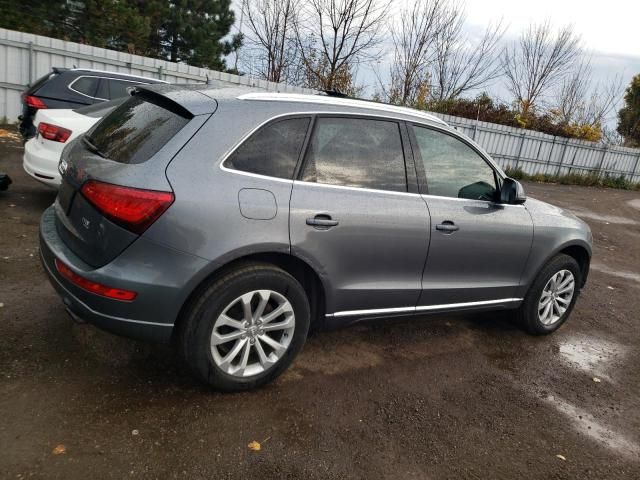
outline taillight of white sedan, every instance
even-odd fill
[[[37,131],[37,135],[26,142],[24,148],[23,167],[26,173],[38,181],[57,189],[62,181],[58,168],[61,154],[65,146],[72,140],[88,130],[104,116],[123,102],[126,98],[106,102],[103,102],[74,110],[68,109],[44,109],[38,110],[34,121]]]

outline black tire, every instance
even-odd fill
[[[577,262],[574,258],[564,254],[559,254],[550,260],[542,269],[538,274],[528,291],[526,296],[516,313],[517,319],[521,326],[527,330],[531,335],[544,335],[549,334],[555,331],[568,319],[575,305],[582,283],[582,274],[579,266]],[[560,319],[549,325],[545,325],[540,319],[538,313],[538,306],[544,287],[552,276],[562,270],[568,270],[574,275],[575,287],[572,299],[566,310],[562,315]]]
[[[181,329],[178,339],[182,356],[193,371],[202,381],[220,391],[243,391],[259,387],[278,377],[292,362],[304,345],[308,333],[310,321],[310,310],[308,298],[303,288],[295,278],[283,270],[270,264],[258,263],[247,263],[215,279],[192,299],[181,320]],[[275,364],[265,371],[252,376],[242,377],[231,375],[221,369],[214,361],[210,343],[211,336],[215,321],[228,305],[241,295],[256,290],[268,289],[283,295],[292,306],[295,317],[295,326],[291,341],[283,355]]]

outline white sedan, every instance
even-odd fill
[[[57,189],[60,185],[61,179],[58,167],[61,154],[64,148],[69,141],[84,133],[88,130],[103,117],[123,102],[127,98],[122,98],[114,100],[95,104],[73,110],[69,109],[39,109],[33,122],[37,130],[37,135],[25,143],[23,162],[23,167],[27,174],[39,181]]]

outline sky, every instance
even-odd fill
[[[466,14],[466,30],[472,39],[474,35],[481,35],[486,26],[501,19],[507,28],[503,40],[506,43],[514,41],[530,24],[548,21],[555,27],[571,25],[574,31],[581,36],[585,52],[591,56],[592,74],[594,82],[607,82],[617,75],[622,78],[623,85],[628,85],[634,75],[640,73],[640,41],[639,36],[640,0],[608,0],[604,1],[582,0],[467,0],[458,2],[464,5]],[[377,83],[373,68],[385,71],[389,69],[387,64],[392,52],[387,51],[380,63],[374,66],[363,66],[358,70],[357,82],[370,85]],[[487,88],[489,93],[508,101],[508,93],[499,79]],[[398,11],[402,6],[412,4],[413,0],[395,0],[391,11]],[[239,0],[234,0],[234,5],[239,20]],[[367,93],[372,94],[374,89],[368,88]]]

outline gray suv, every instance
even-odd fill
[[[569,212],[525,196],[520,183],[506,176],[480,147],[432,115],[410,109],[330,96],[261,93],[199,85],[137,87],[131,98],[66,147],[59,166],[64,181],[54,204],[44,212],[40,226],[42,263],[71,315],[123,336],[176,343],[193,371],[204,381],[221,390],[249,389],[270,381],[288,367],[303,346],[310,327],[344,325],[364,319],[430,313],[510,309],[531,334],[550,334],[567,319],[587,278],[593,242],[588,226]]]

